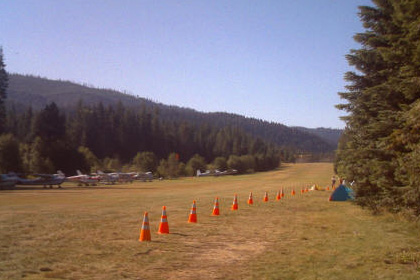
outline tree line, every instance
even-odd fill
[[[151,111],[144,106],[137,108],[124,106],[121,102],[114,106],[104,106],[100,103],[96,105],[84,105],[81,100],[74,111],[63,111],[53,102],[36,112],[30,107],[20,114],[13,106],[7,112],[4,132],[0,137],[0,172],[47,173],[54,173],[59,169],[68,174],[74,174],[77,168],[85,172],[108,171],[150,171],[160,176],[171,177],[194,175],[197,169],[204,171],[209,168],[224,170],[228,168],[236,169],[241,173],[270,170],[278,167],[281,161],[294,161],[293,152],[265,142],[246,133],[236,126],[232,125],[218,128],[209,123],[200,126],[185,122],[161,120],[158,110]]]
[[[375,7],[361,6],[359,14],[365,28],[365,33],[356,34],[354,38],[362,47],[356,50],[351,50],[347,57],[348,63],[356,69],[345,74],[345,78],[348,82],[347,91],[339,94],[348,103],[337,105],[339,109],[345,110],[348,114],[344,119],[347,125],[339,144],[335,167],[339,175],[351,181],[355,180],[356,201],[361,205],[366,206],[375,211],[386,209],[393,212],[404,211],[416,216],[420,216],[420,17],[420,0],[374,0]]]

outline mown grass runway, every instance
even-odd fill
[[[329,191],[313,191],[300,196],[300,189],[315,183],[324,186],[329,185],[332,172],[332,164],[321,163],[288,165],[277,171],[238,176],[191,178],[114,186],[82,187],[66,186],[62,189],[43,189],[4,191],[0,192],[0,279],[420,279],[420,235],[417,226],[390,215],[374,216],[350,203],[328,202]],[[144,211],[148,211],[152,234],[152,242],[138,242],[139,232]],[[167,207],[170,235],[157,235],[162,205]],[[197,200],[198,224],[187,223],[192,200]],[[219,197],[221,216],[211,216],[215,196]],[[230,211],[234,193],[238,194],[239,211]],[[275,202],[275,194],[283,186],[287,197]],[[254,205],[249,207],[246,203],[250,190],[254,195]],[[269,193],[269,201],[263,204],[262,200],[265,190]],[[296,197],[289,196],[293,187],[297,191]]]

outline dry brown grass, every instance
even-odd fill
[[[278,171],[240,176],[194,178],[127,185],[83,188],[68,185],[63,189],[43,189],[8,191],[0,192],[0,279],[262,279],[419,279],[420,240],[415,225],[399,220],[392,216],[375,216],[349,203],[327,202],[329,192],[313,192],[303,195],[289,196],[293,187],[299,194],[300,188],[315,183],[326,186],[332,174],[332,164],[298,164],[285,167]],[[152,242],[138,242],[143,211],[148,211],[152,230]],[[166,205],[171,235],[157,235],[162,205]],[[193,199],[197,200],[198,224],[187,224],[189,210]],[[214,196],[219,196],[221,216],[211,217]],[[274,200],[275,192],[281,187],[285,188],[287,197],[278,202]],[[234,193],[239,195],[239,211],[230,211]],[[251,190],[254,194],[255,205],[249,206],[245,203]],[[268,190],[271,200],[267,203],[262,203],[263,192]]]

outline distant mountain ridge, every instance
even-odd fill
[[[334,145],[337,145],[343,131],[342,129],[322,128],[324,127],[316,128],[295,127],[292,127],[299,130],[316,135],[328,142]]]
[[[237,126],[254,136],[282,147],[292,148],[298,152],[307,152],[320,153],[331,152],[336,149],[341,130],[324,128],[311,129],[300,127],[288,127],[284,125],[228,113],[217,112],[213,113],[203,113],[192,109],[166,105],[143,98],[109,89],[103,89],[90,87],[67,81],[55,80],[26,75],[10,74],[9,81],[7,105],[10,109],[13,105],[17,111],[22,110],[30,106],[35,110],[40,110],[53,101],[61,108],[65,110],[72,110],[81,99],[84,105],[95,105],[101,102],[105,106],[114,106],[120,102],[124,105],[130,107],[136,107],[145,106],[152,110],[158,110],[161,119],[180,122],[185,121],[196,125],[209,124],[219,127],[230,125]]]

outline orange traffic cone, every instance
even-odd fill
[[[146,241],[151,241],[151,236],[149,222],[148,216],[148,212],[145,212],[144,215],[143,221],[140,233],[139,241],[141,242]]]
[[[159,227],[158,233],[161,234],[169,234],[169,227],[166,212],[166,206],[163,206],[162,209],[161,221]]]
[[[268,201],[268,194],[266,191],[265,194],[263,198],[263,201],[266,202]]]
[[[238,205],[237,196],[235,193],[233,203],[231,209],[232,210],[238,210]]]
[[[281,195],[280,191],[278,191],[276,196],[276,200],[280,200],[281,199]]]
[[[212,215],[214,216],[218,216],[219,214],[219,206],[218,197],[216,197],[214,204],[213,212]]]
[[[291,194],[293,197],[296,193],[294,189],[293,188]]]
[[[329,186],[328,187],[327,185],[326,190],[329,191]]]
[[[254,204],[253,203],[253,199],[252,192],[250,192],[248,202],[246,202],[250,205]]]
[[[188,222],[191,223],[197,223],[196,205],[196,202],[194,199],[190,212]]]
[[[285,195],[282,187],[281,189],[281,197],[283,198]]]
[[[302,187],[301,192],[301,194],[304,194],[304,189]]]

